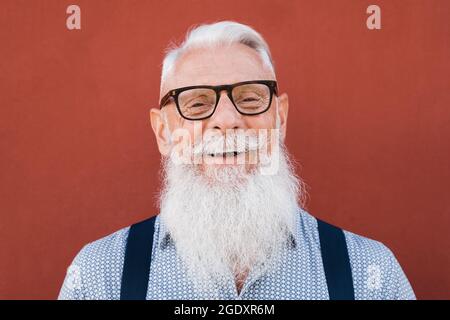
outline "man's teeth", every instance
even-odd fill
[[[209,154],[210,156],[215,157],[223,157],[236,156],[242,152],[232,151],[231,152],[219,153],[215,153]]]

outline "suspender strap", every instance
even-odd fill
[[[154,226],[156,217],[153,217],[135,224],[130,227],[126,248],[122,278],[120,300],[145,300],[147,293],[149,277],[151,257],[153,244]],[[317,218],[322,258],[330,300],[354,300],[354,292],[351,267],[345,237],[342,230],[318,219]]]
[[[345,236],[342,230],[321,220],[317,219],[322,258],[330,300],[354,300],[354,291],[351,267],[346,243]]]
[[[151,257],[153,244],[154,226],[156,217],[153,217],[135,224],[130,227],[126,248],[124,264],[122,276],[120,300],[145,300],[147,294]]]

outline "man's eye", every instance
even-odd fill
[[[195,103],[191,105],[190,104],[189,108],[196,108],[205,106],[205,104],[203,103]]]
[[[239,104],[248,105],[254,104],[256,103],[260,103],[261,101],[261,99],[256,97],[245,97],[247,98],[243,98],[238,101]]]

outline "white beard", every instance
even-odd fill
[[[280,143],[279,167],[276,173],[271,175],[263,175],[256,171],[251,173],[245,172],[243,164],[210,169],[205,172],[201,172],[198,165],[176,164],[168,158],[163,162],[164,182],[160,199],[161,218],[175,243],[177,252],[186,267],[186,271],[197,289],[204,292],[208,291],[208,298],[215,299],[217,294],[211,291],[212,286],[220,291],[220,285],[242,272],[251,271],[261,274],[276,266],[277,257],[286,244],[290,234],[295,232],[297,215],[304,196],[304,186],[300,179],[296,177],[284,146]],[[212,182],[211,176],[216,179]]]

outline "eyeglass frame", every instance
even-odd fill
[[[248,81],[245,81],[232,84],[215,86],[209,85],[199,85],[176,88],[171,90],[161,99],[160,104],[160,109],[161,109],[168,104],[170,99],[174,100],[179,113],[184,119],[192,121],[203,120],[211,117],[215,112],[219,102],[221,95],[221,91],[227,91],[227,95],[230,100],[233,104],[236,109],[240,114],[245,115],[252,116],[261,114],[269,110],[272,103],[273,95],[278,96],[278,90],[277,81],[273,80],[252,80]],[[216,102],[213,110],[210,115],[200,118],[191,118],[184,116],[179,105],[178,97],[181,93],[191,89],[212,89],[216,94]],[[261,84],[265,85],[269,88],[270,96],[268,106],[263,110],[259,112],[255,113],[247,113],[240,111],[236,105],[234,100],[232,96],[232,90],[236,87],[247,84]]]

